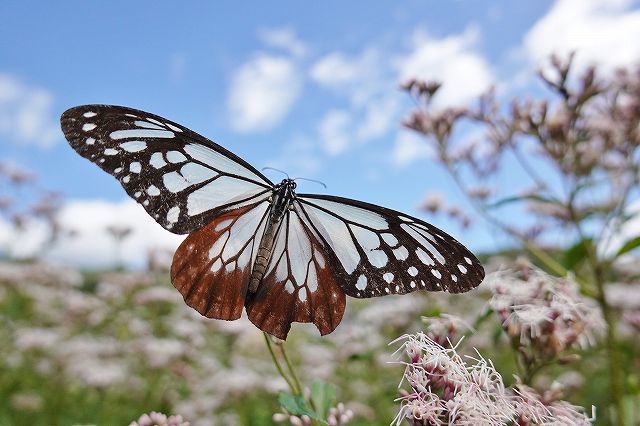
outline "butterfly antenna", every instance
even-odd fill
[[[307,178],[302,177],[298,177],[293,179],[294,181],[297,180],[303,180],[312,182],[317,183],[321,185],[326,189],[327,187],[328,186],[324,183],[318,180]]]
[[[276,171],[282,173],[289,179],[290,179],[289,175],[285,172],[281,170],[276,168],[270,167],[266,166],[268,167],[263,167],[261,171],[270,170]]]

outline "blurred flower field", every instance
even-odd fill
[[[269,358],[262,333],[245,319],[234,322],[207,320],[186,306],[171,285],[166,271],[84,273],[72,269],[38,263],[5,263],[0,264],[2,328],[1,341],[0,423],[13,425],[58,424],[128,424],[145,412],[179,413],[192,425],[270,424],[279,410],[277,393],[288,388]],[[304,384],[319,380],[330,382],[338,399],[354,414],[350,424],[388,424],[399,411],[395,398],[404,398],[403,411],[416,398],[397,386],[404,373],[401,353],[394,355],[399,345],[387,345],[400,335],[424,331],[444,347],[466,335],[456,348],[458,352],[477,357],[476,349],[495,364],[506,384],[516,385],[516,368],[500,323],[505,309],[517,302],[520,309],[512,311],[504,325],[518,338],[540,340],[545,351],[550,343],[540,339],[557,339],[557,351],[566,356],[565,344],[583,356],[581,360],[569,359],[538,377],[536,384],[550,390],[549,403],[568,396],[574,404],[584,405],[587,417],[591,415],[591,405],[607,400],[605,363],[601,351],[589,349],[589,344],[603,328],[597,309],[580,303],[570,289],[557,300],[565,310],[581,310],[570,323],[558,324],[556,336],[537,328],[547,323],[544,312],[529,312],[542,309],[528,289],[518,294],[505,294],[500,286],[511,287],[516,278],[503,272],[489,276],[493,281],[470,294],[453,296],[417,294],[412,297],[392,297],[350,304],[346,318],[336,332],[322,339],[312,327],[297,325],[286,345]],[[443,312],[460,314],[460,319],[438,315]],[[487,314],[492,307],[499,315]],[[417,349],[406,347],[408,354]]]
[[[441,85],[412,79],[402,85],[419,105],[404,123],[436,148],[438,164],[447,170],[469,200],[467,208],[450,205],[437,194],[430,195],[421,206],[427,214],[445,213],[467,228],[477,216],[513,241],[508,248],[481,256],[488,275],[478,288],[465,294],[423,293],[363,300],[350,299],[344,320],[332,334],[321,338],[313,326],[295,324],[286,343],[266,336],[244,318],[231,322],[208,320],[186,306],[168,278],[171,253],[151,253],[146,270],[82,270],[47,263],[38,256],[26,261],[4,256],[0,265],[0,425],[265,425],[275,423],[297,425],[583,425],[640,425],[640,270],[636,251],[640,238],[630,225],[637,218],[640,175],[640,69],[601,76],[594,67],[573,74],[571,58],[553,58],[550,71],[539,75],[554,96],[553,100],[515,100],[505,107],[489,92],[475,108],[432,110],[431,101]],[[18,230],[34,218],[48,222],[52,242],[64,232],[55,221],[59,197],[45,192],[27,213],[14,210],[10,197],[1,198],[0,208]],[[460,120],[469,120],[486,131],[483,141],[462,145],[452,136]],[[519,188],[503,188],[500,164],[517,164],[531,182]],[[32,180],[28,174],[0,166],[0,176],[23,193]],[[127,239],[127,229],[107,229],[118,245]],[[538,173],[543,162],[552,172]]]

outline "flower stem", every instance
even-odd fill
[[[290,379],[286,374],[277,358],[272,346],[271,337],[265,332],[263,332],[264,337],[270,354],[275,365],[278,371],[283,378],[287,383],[293,394],[299,394]]]
[[[283,357],[287,366],[287,368],[291,376],[292,377],[297,389],[297,394],[301,395],[303,394],[303,390],[300,382],[299,379],[296,374],[292,364],[289,359],[287,355],[285,350],[284,345],[280,345],[280,349]]]

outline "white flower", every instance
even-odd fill
[[[20,328],[15,331],[15,344],[18,349],[22,351],[35,350],[44,350],[52,348],[61,338],[59,331],[51,328]]]

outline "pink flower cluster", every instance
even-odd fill
[[[505,388],[502,378],[491,362],[480,355],[463,357],[458,354],[455,347],[446,348],[439,344],[422,332],[416,334],[403,336],[394,342],[403,342],[398,352],[403,351],[410,360],[404,363],[405,369],[403,380],[408,382],[410,389],[399,399],[401,406],[392,424],[398,426],[406,419],[413,426],[460,425],[547,425],[555,424],[589,425],[591,420],[583,413],[582,409],[562,401],[543,398],[527,387],[519,386],[512,388]]]
[[[599,309],[592,300],[580,294],[578,286],[572,277],[555,278],[537,269],[527,269],[518,273],[511,271],[499,271],[487,276],[485,282],[493,294],[490,305],[500,318],[503,326],[508,335],[519,339],[522,345],[533,346],[554,356],[565,350],[576,346],[585,347],[593,344],[595,336],[603,332],[606,326]]]

